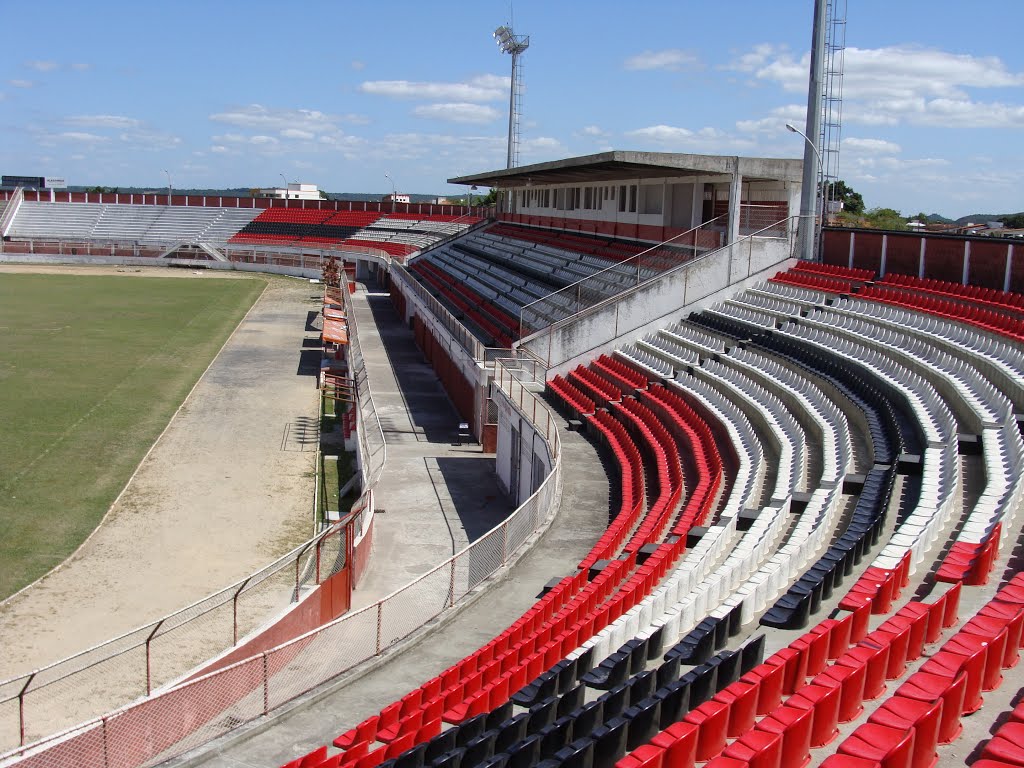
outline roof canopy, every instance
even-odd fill
[[[448,179],[449,183],[503,188],[612,181],[622,181],[640,178],[655,178],[721,175],[731,176],[738,170],[745,180],[757,181],[776,180],[801,182],[803,162],[799,159],[788,159],[625,151],[610,151],[601,153],[493,171]]]

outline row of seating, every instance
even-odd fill
[[[869,269],[860,269],[843,266],[811,261],[801,260],[792,268],[794,271],[805,272],[852,280],[865,281],[873,281],[876,277],[876,271]]]
[[[850,612],[837,619],[826,619],[755,667],[710,702],[706,702],[619,761],[618,768],[691,767],[696,761],[738,768],[749,765],[777,768],[797,768],[811,759],[811,751],[828,745],[838,736],[838,725],[860,717],[865,699],[879,698],[885,690],[886,681],[899,679],[906,671],[907,662],[922,656],[925,643],[938,641],[942,630],[956,624],[959,593],[953,590],[930,604],[911,603],[872,632],[863,617]]]
[[[409,268],[415,274],[419,275],[436,296],[445,303],[457,318],[464,323],[468,322],[481,330],[486,336],[484,341],[487,346],[510,347],[516,335],[514,328],[515,321],[495,306],[485,301],[469,286],[453,279],[450,275],[427,261],[419,260]]]
[[[941,580],[966,580],[974,585],[984,583],[998,551],[1005,511],[1016,509],[1020,501],[1021,487],[1013,467],[1019,463],[1024,448],[1013,412],[1013,403],[1004,392],[1016,393],[1020,401],[1020,379],[1012,374],[1019,369],[1021,353],[1004,344],[980,343],[978,334],[943,320],[915,321],[909,312],[884,309],[873,303],[850,299],[834,301],[836,308],[805,313],[807,322],[820,322],[845,329],[851,338],[876,340],[884,344],[890,354],[902,355],[903,359],[916,359],[918,370],[931,371],[932,380],[948,383],[964,402],[962,410],[975,416],[968,424],[980,435],[982,451],[986,465],[986,489],[972,511],[937,574]],[[962,358],[964,336],[970,338],[974,360],[969,363]],[[994,376],[1003,386],[999,390],[975,368],[981,362],[989,376]],[[894,311],[899,312],[898,321],[876,326],[876,317],[891,317]],[[920,328],[925,333],[908,335],[903,330],[907,324]]]
[[[233,235],[252,221],[257,212],[253,209],[84,203],[58,203],[25,201],[19,208],[8,233],[12,239],[47,238],[104,241],[120,241],[167,244],[203,242],[222,245]]]
[[[919,278],[915,276],[895,274],[888,274],[878,282],[884,284],[905,287],[918,291],[964,299],[976,303],[985,304],[1024,312],[1024,295],[993,289],[934,279]]]
[[[405,256],[432,245],[444,238],[458,233],[480,221],[479,217],[464,217],[400,214],[364,211],[338,211],[276,207],[265,209],[235,233],[229,242],[260,244],[287,244],[297,247],[335,247],[342,245],[378,248],[396,256]]]

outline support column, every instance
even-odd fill
[[[1012,243],[1008,244],[1005,269],[1003,290],[1006,292],[1010,291],[1013,257],[1014,247]]]
[[[826,32],[826,0],[815,0],[811,47],[811,57],[809,73],[807,112],[804,132],[806,137],[803,166],[801,210],[801,259],[815,260],[815,244],[817,229],[817,216],[824,213],[818,210],[820,162],[817,146],[820,141]]]
[[[732,243],[739,239],[740,220],[741,212],[742,182],[742,177],[739,167],[739,157],[734,157],[734,167],[730,183],[728,215],[728,235],[727,242]]]
[[[923,279],[925,268],[925,261],[927,237],[921,236],[920,247],[918,271],[917,278]]]
[[[887,248],[887,235],[883,234],[882,239],[879,275],[883,278],[886,274]]]
[[[704,183],[699,181],[694,183],[693,196],[691,207],[691,214],[690,225],[686,228],[689,229],[699,226],[702,222],[703,214],[704,190]]]
[[[964,254],[963,263],[961,285],[968,285],[970,256],[970,247],[971,243],[969,240],[965,240],[964,245]]]

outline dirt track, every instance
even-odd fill
[[[304,336],[308,311],[319,308],[309,283],[295,279],[263,276],[269,285],[169,425],[94,535],[76,554],[49,575],[0,606],[0,679],[23,673],[82,650],[187,605],[265,565],[310,536],[315,444],[298,440],[299,425],[315,422],[318,400],[313,376],[298,375]],[[166,269],[3,266],[0,272],[125,273],[211,280],[213,273]],[[234,273],[218,273],[216,277],[248,278]]]

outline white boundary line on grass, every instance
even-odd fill
[[[4,608],[22,594],[57,572],[70,562],[91,540],[104,525],[124,494],[132,483],[146,461],[175,420],[181,410],[188,402],[195,390],[203,381],[209,370],[219,358],[223,350],[262,299],[270,285],[268,280],[259,295],[223,343],[216,354],[172,415],[163,429],[143,456],[119,493],[94,529],[80,545],[62,561],[44,574],[6,598],[0,601],[0,609]]]

